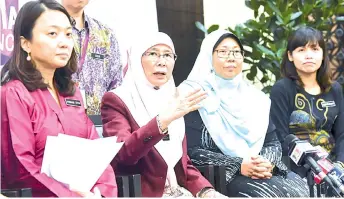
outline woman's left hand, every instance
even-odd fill
[[[253,173],[252,178],[253,179],[270,179],[272,177],[272,173],[273,167],[270,161],[261,156],[251,157],[253,163],[254,163],[256,168],[264,168],[265,171],[260,172],[259,169]],[[257,177],[261,175],[264,175],[264,177]],[[256,175],[259,173],[260,175]]]

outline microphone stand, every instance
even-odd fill
[[[315,183],[314,179],[314,175],[312,171],[313,170],[308,170],[306,175],[307,179],[307,183],[309,188],[310,193],[310,197],[314,198],[315,197],[314,192],[314,187]],[[319,197],[318,195],[317,197]]]

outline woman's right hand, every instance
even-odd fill
[[[192,92],[185,96],[180,96],[177,88],[174,96],[170,102],[167,108],[160,113],[159,114],[160,123],[162,128],[163,129],[167,128],[170,123],[175,120],[181,117],[182,117],[188,113],[193,111],[199,109],[200,107],[199,103],[207,97],[207,96],[206,92],[201,90],[202,89],[198,89]]]
[[[267,164],[263,159],[253,158],[252,157],[250,158],[244,159],[241,165],[241,174],[245,176],[249,177],[253,179],[268,179],[271,177],[271,173],[269,171],[268,167],[266,166]]]

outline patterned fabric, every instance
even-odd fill
[[[165,186],[164,192],[162,197],[174,197],[172,198],[179,197],[193,197],[193,195],[189,191],[182,187],[178,186],[175,188],[170,187],[172,186]]]
[[[83,66],[79,66],[79,71],[73,75],[73,80],[77,82],[81,91],[84,90],[86,93],[87,114],[92,115],[100,115],[100,105],[102,97],[105,92],[120,85],[122,81],[122,66],[120,62],[120,53],[118,43],[112,30],[100,23],[100,22],[85,15],[85,28],[80,30],[73,26],[73,36],[75,44],[75,49],[77,53],[78,60],[80,65],[80,57],[83,50],[84,43],[86,39],[87,31],[89,31],[89,42],[88,42],[86,54]]]
[[[294,110],[291,115],[289,123],[290,131],[297,135],[300,139],[304,139],[309,140],[311,144],[315,146],[318,145],[330,152],[332,151],[335,145],[335,141],[333,135],[330,133],[333,127],[334,121],[337,116],[338,111],[338,107],[335,102],[327,95],[321,95],[313,96],[301,90],[295,95],[295,105]]]
[[[228,196],[231,197],[309,197],[309,190],[307,184],[299,176],[292,172],[288,173],[287,167],[280,161],[282,156],[280,143],[274,133],[267,133],[263,149],[261,150],[260,155],[266,158],[276,166],[273,172],[273,177],[269,179],[264,179],[254,180],[245,176],[242,176],[240,171],[241,165],[243,159],[239,157],[232,157],[225,155],[218,149],[204,125],[201,125],[201,146],[188,149],[188,154],[194,164],[199,165],[208,165],[210,164],[220,166],[226,166],[226,177]]]

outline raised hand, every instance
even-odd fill
[[[199,103],[207,97],[206,92],[201,90],[202,89],[198,89],[192,92],[185,96],[180,96],[179,93],[178,89],[176,88],[175,94],[173,98],[170,101],[168,106],[160,113],[159,114],[160,123],[162,128],[164,129],[173,121],[181,117],[182,117],[188,113],[193,111],[199,109],[200,107]]]

